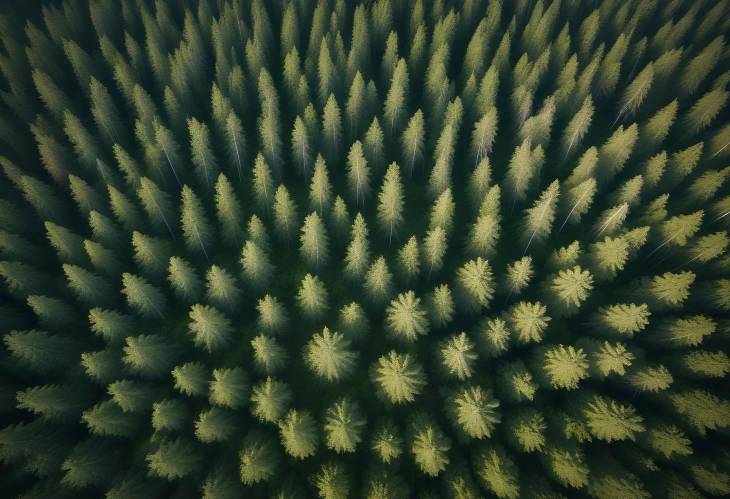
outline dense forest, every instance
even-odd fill
[[[0,496],[26,498],[445,498],[698,498],[730,494],[730,165],[730,46],[730,0],[369,0],[358,3],[341,0],[52,0],[2,3],[0,18]]]

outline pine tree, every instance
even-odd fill
[[[370,301],[376,304],[383,304],[392,295],[393,289],[393,277],[383,256],[380,256],[369,266],[364,279],[363,286],[366,294]]]
[[[478,355],[475,351],[474,343],[469,339],[465,332],[461,332],[451,336],[441,342],[439,351],[439,355],[442,369],[447,376],[456,378],[463,381],[469,378],[473,375],[474,367],[474,363],[477,359]]]
[[[393,404],[401,404],[414,401],[416,395],[420,394],[426,384],[424,372],[420,364],[412,358],[410,354],[401,354],[392,350],[385,355],[381,356],[371,369],[371,379],[383,396]]]
[[[403,189],[400,178],[400,167],[395,163],[391,163],[384,177],[382,186],[378,196],[378,219],[381,225],[383,232],[388,232],[389,244],[392,239],[394,231],[397,233],[404,220],[403,213]]]
[[[683,120],[685,127],[689,133],[694,135],[708,127],[715,119],[724,107],[730,97],[730,93],[720,88],[709,91],[699,99],[695,103],[687,112]]]
[[[258,76],[258,89],[261,112],[257,122],[260,141],[263,146],[263,154],[267,162],[272,166],[274,175],[277,179],[280,175],[280,166],[283,159],[281,135],[281,121],[280,114],[279,97],[270,74],[266,69],[262,69]]]
[[[337,160],[338,156],[342,147],[342,121],[340,109],[334,94],[330,94],[324,107],[323,112],[321,136],[325,147],[325,150],[328,154],[328,159],[333,165]]]
[[[216,265],[212,265],[206,275],[206,297],[212,304],[221,308],[226,307],[232,312],[236,310],[241,299],[242,291],[238,286],[235,277],[223,268]]]
[[[233,326],[230,321],[219,311],[216,308],[205,305],[197,304],[192,306],[188,314],[190,319],[189,328],[194,337],[194,343],[198,346],[204,347],[207,351],[212,351],[220,349],[230,341],[230,337],[233,332]]]
[[[271,374],[285,366],[288,360],[288,356],[287,352],[278,342],[275,338],[261,334],[251,340],[251,344],[253,352],[254,363],[258,370],[266,374]]]
[[[203,364],[196,362],[189,362],[175,367],[172,371],[175,388],[183,394],[189,396],[201,396],[207,393],[210,374]]]
[[[542,339],[542,335],[551,319],[550,317],[546,316],[547,309],[541,302],[529,302],[521,301],[511,308],[507,315],[511,330],[515,332],[515,338],[519,343],[540,342]]]
[[[456,275],[455,291],[457,296],[457,302],[466,312],[471,313],[477,312],[488,305],[492,298],[494,293],[494,284],[492,271],[488,262],[479,257],[475,260],[470,260],[457,270]]]
[[[391,421],[386,420],[378,425],[372,434],[371,441],[371,448],[378,458],[385,464],[389,464],[400,456],[403,451],[403,441],[395,424]]]
[[[298,114],[294,122],[291,135],[291,141],[292,155],[298,165],[303,177],[308,178],[310,174],[312,158],[312,146],[309,133],[306,126]]]
[[[212,373],[212,379],[209,386],[209,399],[211,403],[215,405],[232,409],[238,409],[245,405],[248,398],[250,384],[247,374],[239,367],[224,369],[214,369]]]
[[[318,471],[311,479],[318,492],[318,496],[324,498],[343,498],[348,497],[350,488],[349,477],[346,470],[343,465],[336,462],[322,464]]]
[[[134,260],[145,274],[155,277],[162,275],[167,268],[169,259],[172,255],[172,246],[168,241],[152,236],[147,235],[134,231],[132,234],[132,244]]]
[[[332,332],[325,326],[321,333],[314,334],[304,349],[304,360],[316,375],[330,382],[337,382],[346,377],[354,370],[357,354],[350,350],[351,342],[338,332]]]
[[[275,445],[275,441],[267,434],[256,430],[250,430],[244,438],[243,446],[239,453],[240,469],[240,478],[243,483],[248,486],[261,482],[266,482],[275,476],[279,458]]]
[[[240,261],[243,271],[243,276],[246,282],[258,290],[263,290],[268,285],[275,270],[274,266],[271,262],[269,256],[259,245],[254,242],[249,240],[244,245]]]
[[[402,157],[402,163],[408,167],[409,177],[413,176],[414,171],[422,163],[424,154],[425,126],[423,113],[419,108],[409,120],[406,128],[403,132],[401,139]]]
[[[338,327],[349,340],[354,341],[359,339],[368,333],[369,327],[369,322],[365,313],[361,305],[356,302],[352,302],[341,307],[338,316]]]
[[[164,226],[174,239],[173,229],[175,228],[175,222],[174,209],[168,195],[163,191],[151,180],[143,176],[140,180],[140,185],[137,194],[149,219],[153,226],[158,227]]]
[[[73,348],[64,342],[62,337],[38,330],[14,330],[6,334],[3,339],[6,348],[15,361],[39,373],[57,370],[68,364],[73,352]]]
[[[407,343],[415,342],[418,338],[418,336],[427,334],[429,325],[425,310],[421,307],[420,300],[412,290],[407,292],[399,294],[397,298],[391,301],[386,310],[386,326],[388,331],[394,338]]]
[[[332,187],[330,183],[328,170],[325,162],[321,155],[318,155],[315,164],[314,171],[310,185],[309,197],[310,205],[321,215],[330,204],[332,200]]]
[[[349,453],[354,452],[357,446],[362,440],[362,434],[365,424],[365,419],[357,403],[347,398],[341,398],[334,403],[325,411],[325,420],[324,424],[325,440],[327,447],[339,453]]]
[[[433,229],[427,231],[423,246],[424,250],[424,258],[429,270],[428,275],[430,276],[433,272],[437,272],[443,267],[443,261],[447,248],[446,231],[440,226],[438,226]]]
[[[329,238],[324,223],[317,212],[313,212],[305,217],[300,233],[300,251],[303,257],[311,268],[317,269],[326,264],[329,259]]]
[[[227,141],[228,160],[230,164],[234,165],[239,181],[242,181],[243,175],[243,163],[246,156],[246,141],[243,128],[241,121],[235,111],[231,110],[228,114],[225,124],[225,133]]]
[[[147,454],[146,457],[150,473],[168,480],[172,480],[184,477],[193,473],[196,468],[202,463],[202,455],[198,452],[194,443],[181,437],[178,437],[173,440],[168,439],[162,440],[154,451]]]
[[[288,241],[294,235],[298,222],[298,210],[287,189],[283,184],[280,184],[274,196],[273,212],[275,224],[275,229],[281,238]]]
[[[268,376],[265,380],[252,387],[250,400],[251,402],[251,412],[259,421],[274,423],[282,419],[289,408],[292,397],[291,391],[287,385]]]
[[[257,302],[258,321],[258,325],[267,332],[271,334],[277,334],[282,332],[286,327],[288,323],[288,315],[283,305],[273,296],[267,294]]]
[[[79,266],[64,264],[62,267],[68,285],[71,290],[78,300],[87,305],[106,305],[112,303],[115,297],[112,287],[108,280]],[[33,288],[32,281],[35,277],[31,274],[26,276],[21,274],[19,277],[25,281],[23,285],[27,287]],[[26,272],[28,269],[17,269]],[[32,292],[32,289],[27,290]]]
[[[200,199],[191,188],[186,185],[182,189],[182,196],[181,215],[180,220],[186,244],[189,249],[197,251],[199,248],[208,259],[208,249],[212,249],[214,236],[211,225],[206,216]]]
[[[129,336],[126,339],[126,344],[122,349],[124,353],[122,360],[129,368],[132,371],[146,377],[157,378],[167,375],[172,367],[178,352],[175,346],[166,340],[163,336],[156,334],[149,335]]]
[[[367,160],[363,154],[363,149],[360,141],[356,141],[350,149],[347,162],[348,168],[348,184],[356,206],[364,205],[365,198],[369,196],[370,190],[370,171]]]
[[[82,413],[81,420],[87,427],[92,434],[99,436],[126,437],[131,437],[139,427],[141,422],[139,416],[135,414],[125,412],[115,403],[111,400],[105,400],[89,408]]]
[[[470,438],[483,439],[490,437],[501,420],[500,414],[497,410],[500,404],[493,396],[491,392],[478,386],[468,386],[456,392],[449,401],[451,415],[457,428]]]
[[[306,274],[301,283],[297,295],[297,302],[301,310],[303,316],[311,320],[320,319],[326,311],[328,307],[328,294],[323,282],[316,276],[310,274]]]
[[[380,172],[384,168],[385,162],[385,150],[384,152],[385,137],[376,115],[373,119],[365,135],[363,144],[364,154],[367,161],[374,171]],[[370,103],[375,105],[375,102]]]
[[[561,389],[572,390],[577,389],[580,381],[588,377],[588,369],[589,365],[587,356],[580,347],[577,349],[572,346],[566,346],[561,344],[546,350],[543,355],[544,359],[543,370],[550,386],[556,389]]]
[[[432,422],[426,416],[418,415],[411,424],[413,436],[411,447],[411,452],[418,467],[424,474],[434,477],[438,475],[445,470],[450,461],[448,457],[448,452],[451,448],[451,443],[441,429]]]
[[[189,132],[192,161],[195,167],[198,180],[207,190],[212,191],[214,179],[219,175],[218,162],[211,148],[211,143],[210,134],[207,125],[194,118],[190,118],[187,123]]]
[[[311,456],[316,452],[319,442],[315,422],[312,416],[306,411],[298,411],[292,408],[278,423],[282,444],[289,455],[296,459],[303,459]]]
[[[502,449],[491,446],[480,451],[476,460],[475,468],[478,477],[486,488],[498,497],[514,499],[520,496],[520,488],[517,468],[513,461]]]
[[[391,135],[401,128],[406,116],[407,106],[407,102],[409,91],[409,78],[407,65],[404,59],[400,58],[395,66],[390,82],[390,86],[384,104],[384,111],[383,115],[386,122],[390,125]]]
[[[255,159],[252,182],[254,198],[259,208],[264,208],[268,209],[272,202],[274,194],[274,181],[272,172],[270,166],[260,152]]]
[[[187,407],[181,399],[168,399],[153,403],[152,409],[152,426],[157,432],[168,431],[177,431],[182,430],[189,416]]]
[[[616,440],[635,439],[635,433],[645,431],[642,417],[638,415],[633,407],[629,405],[623,405],[605,397],[596,396],[584,406],[583,412],[588,426],[591,432],[596,438],[609,442]]]
[[[189,303],[199,300],[202,294],[203,286],[203,281],[189,262],[179,257],[171,257],[169,261],[168,274],[167,279],[176,295],[180,299],[184,302]]]

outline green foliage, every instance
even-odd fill
[[[233,332],[233,324],[220,311],[213,307],[206,305],[197,304],[192,306],[188,314],[190,319],[189,330],[194,336],[193,340],[195,344],[209,351],[218,350],[224,346],[230,341],[230,337]]]
[[[350,350],[351,342],[340,333],[331,331],[325,326],[321,333],[314,334],[306,346],[304,352],[305,362],[316,375],[328,381],[337,381],[345,377],[353,371],[357,354]]]
[[[195,494],[205,498],[263,497],[392,498],[702,497],[730,494],[727,443],[730,408],[723,392],[730,365],[726,339],[730,306],[730,231],[728,90],[727,1],[547,2],[380,0],[360,2],[170,2],[48,0],[0,7],[2,93],[0,99],[0,329],[4,356],[0,362],[0,463],[0,490],[13,497],[165,497]]]
[[[422,391],[426,383],[422,367],[408,354],[401,354],[392,350],[385,355],[381,356],[371,370],[371,378],[383,395],[393,404],[400,404],[414,401],[416,396]]]
[[[308,412],[291,409],[278,423],[282,444],[289,455],[296,459],[303,459],[311,456],[315,453],[319,443],[319,439],[314,419]]]

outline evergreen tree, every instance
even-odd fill
[[[239,367],[224,369],[214,369],[212,373],[212,379],[209,386],[209,399],[211,403],[215,405],[232,409],[237,409],[243,407],[248,399],[249,387],[250,386],[247,374]]]
[[[363,286],[366,294],[370,301],[376,304],[383,304],[392,295],[393,289],[393,277],[383,256],[380,256],[369,266],[364,279]]]
[[[254,416],[261,421],[266,422],[275,423],[283,418],[289,407],[292,397],[291,391],[285,383],[268,377],[265,380],[253,386],[250,399],[251,403],[251,411]]]
[[[188,314],[190,319],[189,328],[194,337],[194,343],[198,346],[204,347],[207,351],[212,351],[220,349],[230,341],[230,337],[233,332],[233,326],[230,321],[219,311],[216,308],[205,305],[197,304],[192,306]]]
[[[257,369],[267,374],[271,374],[285,366],[288,359],[287,351],[281,346],[275,338],[261,334],[251,340],[251,345],[253,350],[254,362]]]
[[[399,294],[397,298],[391,301],[386,310],[386,326],[390,334],[396,339],[409,343],[415,342],[418,338],[418,336],[427,334],[429,325],[425,310],[420,305],[420,300],[412,290],[407,292]]]
[[[321,333],[314,334],[304,349],[304,359],[307,364],[317,376],[331,382],[336,382],[350,374],[354,368],[357,355],[350,350],[351,342],[338,332],[332,332],[325,326]]]
[[[392,350],[385,355],[381,356],[371,369],[371,377],[379,392],[389,401],[394,404],[401,404],[414,401],[416,395],[420,394],[426,384],[425,375],[420,364],[408,354],[401,354]]]
[[[393,232],[398,230],[404,220],[403,213],[403,190],[400,179],[400,167],[395,163],[391,163],[384,177],[382,186],[378,196],[378,218],[383,231],[388,233],[389,243],[392,240]]]
[[[126,339],[126,345],[122,348],[123,353],[122,360],[127,367],[132,371],[146,377],[155,378],[159,378],[167,375],[173,366],[178,353],[177,348],[161,335],[157,334],[150,335],[128,336]]]
[[[245,244],[242,251],[242,255],[240,260],[243,271],[243,276],[247,283],[259,290],[263,290],[268,285],[275,270],[274,264],[273,266],[268,255],[261,247],[254,242],[249,240]]]
[[[219,174],[216,184],[215,204],[220,233],[224,241],[230,245],[236,245],[241,242],[243,231],[243,220],[242,207],[233,187],[228,179],[224,174]]]
[[[432,477],[438,476],[443,471],[449,463],[448,452],[451,448],[451,443],[441,429],[423,415],[419,415],[413,419],[411,431],[413,434],[411,449],[415,462],[423,473]]]
[[[186,185],[182,188],[181,224],[185,241],[189,249],[194,250],[200,249],[208,259],[208,252],[206,248],[211,248],[214,235],[211,229],[211,225],[207,219],[201,201],[191,188]]]
[[[312,158],[312,146],[308,130],[305,124],[302,120],[300,116],[297,116],[292,129],[291,140],[292,155],[299,167],[303,176],[307,179],[310,174]]]
[[[167,279],[176,295],[180,299],[185,302],[190,303],[199,299],[202,295],[203,281],[189,262],[179,257],[171,257],[169,261],[168,274]]]
[[[470,378],[473,374],[474,368],[474,364],[478,357],[473,343],[463,331],[442,341],[439,350],[439,355],[441,363],[441,367],[447,376],[463,380]]]
[[[409,91],[409,78],[407,65],[404,59],[400,58],[395,66],[390,82],[390,87],[384,102],[384,111],[383,115],[386,122],[390,125],[391,135],[401,128],[406,116],[407,106],[407,102]]]
[[[313,212],[305,217],[304,222],[301,228],[300,239],[300,251],[303,257],[312,268],[316,269],[325,264],[329,258],[329,238],[324,224],[317,212]]]
[[[477,386],[468,386],[455,393],[449,403],[452,413],[451,415],[458,429],[470,438],[481,439],[489,438],[502,419],[497,409],[501,403],[494,398],[492,393]]]
[[[354,452],[357,446],[362,440],[362,434],[365,424],[365,419],[357,403],[346,398],[342,398],[337,401],[326,410],[324,426],[325,440],[327,447],[339,453]]]
[[[248,486],[261,482],[266,482],[275,476],[276,470],[278,463],[279,457],[275,447],[275,441],[265,433],[254,430],[250,430],[244,439],[243,446],[239,453],[240,467],[240,478],[243,483]]]
[[[292,408],[278,423],[282,444],[289,455],[296,459],[303,459],[311,456],[316,452],[319,442],[319,440],[314,419],[307,411],[298,411]]]
[[[237,285],[235,277],[223,268],[216,265],[212,265],[206,275],[206,297],[212,304],[221,308],[226,307],[231,311],[235,311],[241,299],[242,292]]]
[[[297,294],[297,301],[303,315],[311,320],[319,319],[326,311],[328,307],[328,294],[323,282],[317,277],[307,273],[302,281]]]
[[[282,332],[286,327],[288,323],[288,315],[283,305],[273,296],[267,294],[257,302],[258,320],[258,326],[271,334],[277,334]]]
[[[294,234],[298,223],[298,217],[297,208],[288,191],[284,185],[280,184],[274,196],[273,212],[275,224],[275,229],[282,239],[289,241]]]
[[[363,153],[363,148],[360,141],[356,141],[350,149],[347,160],[348,170],[348,184],[356,206],[364,205],[365,198],[369,196],[370,190],[370,169]]]
[[[325,162],[321,155],[318,155],[315,164],[314,171],[310,185],[309,197],[310,205],[321,215],[329,206],[332,200],[332,187],[330,183],[328,170]]]
[[[161,440],[155,450],[146,455],[146,459],[150,473],[168,480],[172,480],[184,477],[193,473],[196,468],[202,463],[202,456],[198,451],[195,445],[182,437],[178,437],[173,440],[169,439]]]
[[[64,264],[62,267],[68,285],[71,290],[78,300],[87,305],[105,305],[114,301],[114,293],[110,284],[106,279],[79,266]],[[33,288],[32,281],[35,278],[33,274],[25,274],[29,269],[23,268],[19,268],[23,273],[16,276],[13,280],[19,278],[25,281],[23,286]],[[32,289],[27,290],[32,292]]]

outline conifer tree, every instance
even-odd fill
[[[244,485],[252,485],[264,481],[269,481],[275,474],[279,457],[276,450],[275,443],[270,436],[262,432],[253,430],[248,432],[244,440],[243,446],[239,454],[240,466],[240,477]]]
[[[303,257],[311,268],[316,269],[326,264],[329,259],[329,238],[324,223],[317,212],[313,212],[305,217],[300,233],[300,251]]]
[[[317,277],[307,273],[302,281],[297,294],[297,301],[303,315],[311,320],[320,318],[326,311],[328,307],[328,294],[323,282]]]
[[[385,355],[381,356],[371,370],[371,377],[380,392],[393,404],[400,404],[414,401],[416,396],[422,391],[426,383],[422,367],[408,354],[401,354],[392,350]]]
[[[224,346],[228,342],[233,330],[233,326],[230,321],[219,311],[213,307],[205,305],[197,304],[192,306],[189,312],[190,323],[189,324],[189,330],[193,334],[195,344],[204,348],[209,351],[217,350]]]
[[[264,290],[270,281],[275,269],[274,265],[272,264],[268,255],[260,246],[249,239],[245,244],[242,251],[242,255],[240,260],[243,271],[243,276],[246,282],[259,290]]]
[[[212,380],[210,381],[209,396],[210,402],[218,406],[234,409],[238,409],[245,405],[248,398],[249,382],[247,374],[239,367],[225,369],[214,369],[212,373]]]
[[[306,346],[304,352],[305,362],[316,375],[330,382],[336,382],[350,374],[354,368],[357,355],[350,350],[350,341],[340,333],[331,331],[325,326],[321,333],[314,334]]]
[[[314,419],[308,412],[291,409],[278,423],[282,444],[289,455],[296,459],[303,459],[309,457],[315,453],[319,443],[319,439]]]
[[[212,242],[214,235],[211,229],[211,225],[206,216],[200,199],[191,188],[185,185],[182,190],[181,198],[182,200],[180,220],[186,244],[192,250],[200,250],[208,259],[208,249],[212,249]]]
[[[241,298],[242,292],[238,286],[235,277],[223,268],[216,265],[212,265],[206,275],[206,298],[214,305],[222,308],[225,307],[231,311],[235,311]]]
[[[378,218],[382,228],[388,235],[389,245],[394,233],[397,232],[404,220],[403,213],[403,190],[400,179],[400,167],[395,163],[391,163],[384,177],[382,186],[378,196]]]
[[[365,420],[357,403],[346,398],[337,401],[326,410],[324,424],[325,440],[327,447],[339,453],[354,452],[357,446],[362,440],[362,432],[365,425]]]
[[[267,376],[265,380],[252,387],[250,400],[251,404],[251,411],[254,416],[261,421],[274,423],[282,419],[289,407],[292,397],[291,391],[286,384]]]

